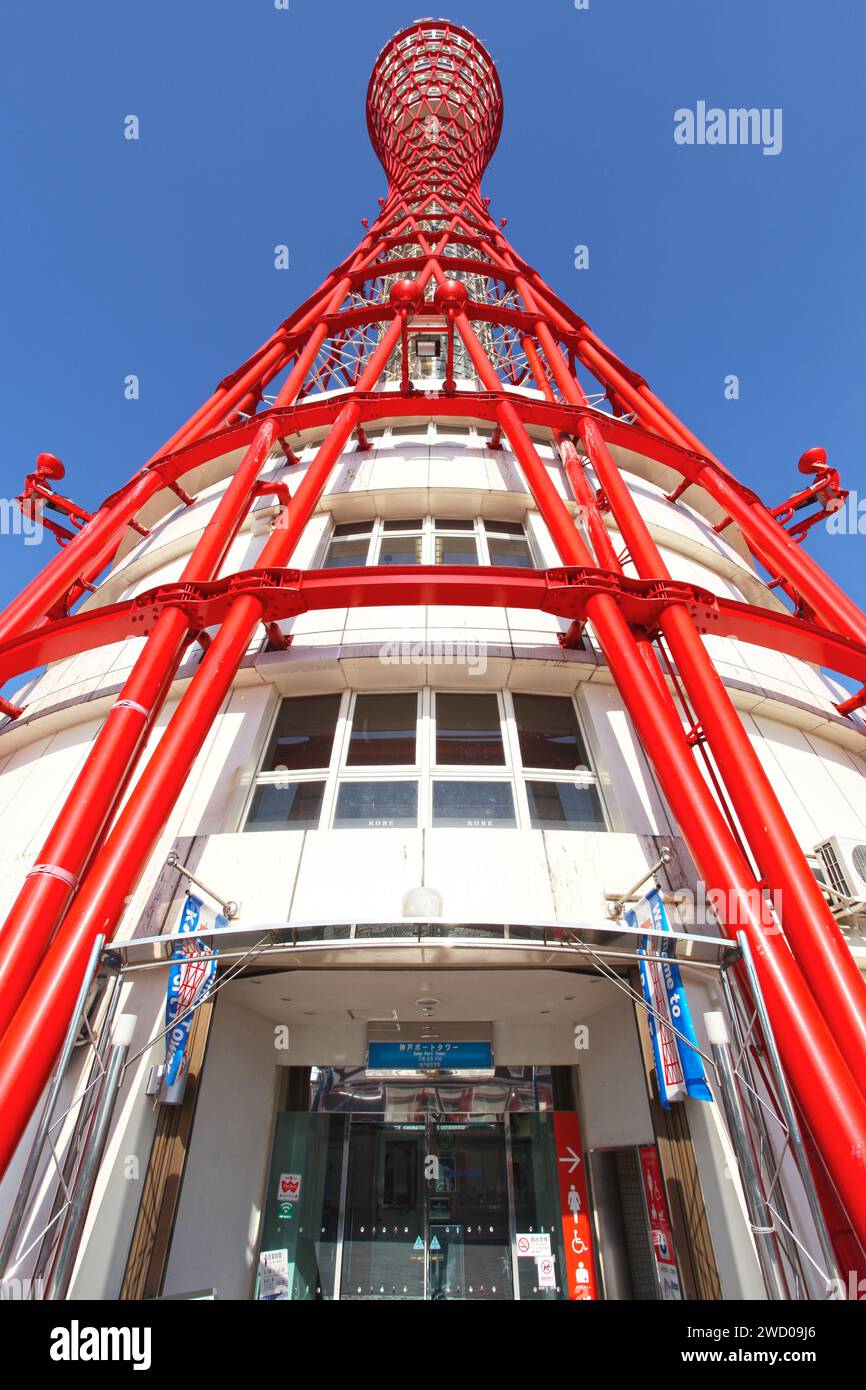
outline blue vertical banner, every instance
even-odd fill
[[[644,999],[648,1007],[648,1020],[661,1102],[665,1108],[688,1097],[712,1102],[712,1094],[707,1082],[680,970],[672,956],[672,945],[658,940],[658,936],[672,931],[658,888],[642,898],[635,909],[626,911],[626,922],[632,930],[656,933],[656,941],[651,943],[647,935],[642,936],[639,949],[664,958],[660,960],[641,960],[639,964]]]
[[[169,1031],[166,1038],[166,1054],[162,1084],[164,1088],[175,1085],[183,1073],[187,1045],[194,1014],[194,1006],[202,1002],[210,991],[217,972],[217,947],[214,937],[196,940],[197,933],[226,927],[229,923],[225,916],[216,913],[193,894],[188,894],[182,913],[178,933],[191,938],[187,941],[176,941],[173,947],[167,989],[165,1023]]]

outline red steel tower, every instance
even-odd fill
[[[51,523],[62,548],[0,617],[0,672],[4,681],[45,664],[134,636],[147,639],[5,920],[0,939],[0,1098],[3,1168],[14,1151],[55,1062],[95,938],[111,939],[258,628],[285,646],[280,621],[316,609],[424,604],[533,608],[571,620],[566,646],[592,631],[702,880],[736,909],[722,929],[747,931],[782,1058],[811,1137],[853,1230],[866,1246],[866,987],[704,641],[705,636],[730,636],[866,682],[866,617],[805,552],[804,534],[844,496],[820,449],[803,456],[810,483],[784,506],[770,509],[729,471],[511,246],[480,188],[500,136],[504,102],[495,64],[476,37],[449,22],[426,20],[395,36],[376,60],[366,101],[369,135],[388,177],[388,192],[361,242],[136,474],[89,516],[52,490],[63,467],[43,454],[21,500],[26,510],[47,504],[69,524]],[[496,448],[508,448],[559,555],[556,569],[428,566],[302,570],[289,567],[295,549],[346,447],[383,418],[418,414],[420,394],[431,419],[486,421]],[[652,459],[668,481],[668,506],[702,493],[716,507],[718,533],[733,527],[791,608],[727,600],[672,576],[626,479],[623,459],[630,454]],[[167,491],[188,505],[202,464],[233,452],[239,460],[214,517],[191,553],[181,579],[120,602],[81,605],[150,501]],[[276,489],[260,479],[271,448],[283,448],[290,482],[276,486],[282,514],[254,567],[219,579],[221,565],[257,496]],[[205,655],[137,781],[142,750],[188,647],[199,640]],[[313,462],[294,487],[292,436],[314,427],[326,432]],[[540,431],[554,441],[573,496],[564,499],[535,448]],[[759,905],[762,892],[778,894],[782,921],[769,927]],[[444,357],[444,372],[424,389],[424,351]],[[838,707],[849,716],[866,700],[862,694]],[[22,713],[6,701],[9,722]]]

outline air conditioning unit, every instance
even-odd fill
[[[866,841],[834,836],[818,844],[814,851],[822,867],[827,885],[848,898],[866,903]]]

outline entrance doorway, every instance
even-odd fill
[[[302,1112],[303,1089],[286,1094],[292,1109],[277,1114],[259,1250],[267,1276],[257,1282],[257,1296],[299,1300],[556,1301],[567,1298],[561,1196],[558,1185],[551,1069],[516,1068],[487,1081],[444,1084],[369,1081],[361,1068],[308,1082],[312,1110]]]
[[[422,1123],[399,1124],[354,1117],[349,1132],[347,1185],[340,1292],[341,1299],[503,1300],[515,1297],[505,1123],[429,1116]]]
[[[657,1267],[639,1180],[626,1185],[625,1173],[638,1172],[636,1151],[586,1151],[580,1160],[580,1129],[563,1079],[546,1068],[501,1069],[492,1080],[443,1083],[374,1080],[358,1067],[350,1072],[301,1074],[286,1092],[287,1109],[277,1114],[260,1237],[256,1297],[300,1301],[562,1301],[588,1296],[660,1298]],[[584,1160],[590,1169],[591,1189],[577,1190],[577,1169]],[[621,1180],[611,1182],[612,1162]]]

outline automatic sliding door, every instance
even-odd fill
[[[426,1183],[428,1214],[428,1296],[434,1300],[507,1300],[513,1298],[513,1286],[504,1126],[500,1123],[453,1123],[430,1119],[429,1128],[429,1176]]]
[[[426,1240],[424,1198],[425,1125],[421,1124],[393,1124],[353,1117],[350,1130],[340,1298],[347,1300],[423,1299],[425,1295],[425,1262]]]

